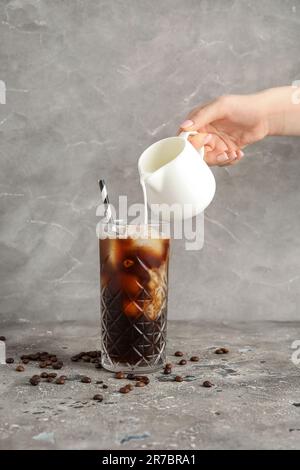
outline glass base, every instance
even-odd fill
[[[132,365],[132,366],[128,364],[117,362],[119,363],[113,363],[105,361],[106,360],[102,358],[101,364],[104,369],[111,372],[118,372],[120,371],[128,373],[133,373],[138,375],[141,374],[147,374],[151,373],[156,372],[163,369],[165,361],[161,359],[159,363],[152,366],[148,366],[142,365],[144,366]]]

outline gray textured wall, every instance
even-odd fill
[[[109,183],[112,195],[128,194],[131,202],[141,201],[137,170],[137,159],[142,150],[154,141],[173,134],[189,109],[199,103],[225,93],[251,92],[265,87],[287,84],[300,77],[300,0],[126,0],[0,0],[0,78],[7,84],[7,105],[0,104],[0,261],[0,314],[2,318],[45,319],[97,318],[98,312],[98,255],[95,234],[95,209],[98,202],[97,179],[102,174]],[[300,219],[299,214],[300,138],[273,138],[249,148],[242,163],[233,168],[214,170],[217,182],[217,194],[206,215],[206,246],[201,252],[184,252],[181,243],[174,243],[171,274],[170,318],[251,319],[296,319],[300,293]]]

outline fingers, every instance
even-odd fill
[[[189,137],[189,140],[192,144],[197,150],[204,146],[209,145],[213,138],[213,134],[199,133],[197,134]]]
[[[217,165],[221,167],[226,166],[231,166],[236,164],[243,158],[244,154],[244,152],[240,150],[237,150],[237,151],[220,154],[216,156],[215,157],[215,158],[210,157],[210,160],[214,161],[213,165]]]
[[[188,119],[183,122],[179,128],[190,131],[197,130],[203,127],[208,125],[214,121],[219,120],[224,118],[226,113],[226,107],[224,104],[225,98],[220,98],[202,107],[197,108],[193,111],[192,111],[188,117]]]

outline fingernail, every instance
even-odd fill
[[[244,153],[243,151],[240,151],[240,158],[243,158],[245,154]]]
[[[231,152],[230,156],[232,159],[236,159],[237,157],[237,153],[238,152],[235,151]]]
[[[212,138],[212,134],[207,134],[204,139],[203,141],[204,145],[208,143],[211,139]]]
[[[229,158],[227,154],[225,153],[223,153],[221,154],[216,157],[217,161],[217,162],[222,163],[228,160],[229,160]]]
[[[185,120],[181,125],[180,127],[182,128],[186,128],[190,127],[195,123],[191,120]]]

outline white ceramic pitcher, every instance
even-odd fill
[[[182,212],[174,211],[173,216],[174,220],[195,216],[202,212],[210,203],[214,197],[216,186],[214,176],[204,160],[204,149],[203,146],[198,152],[188,140],[189,135],[198,134],[195,132],[182,132],[179,136],[166,138],[153,144],[144,151],[140,157],[138,163],[138,167],[142,184],[144,183],[148,204],[153,212],[161,212],[163,219],[169,219],[168,211],[160,207],[170,206],[177,204],[185,208]]]

